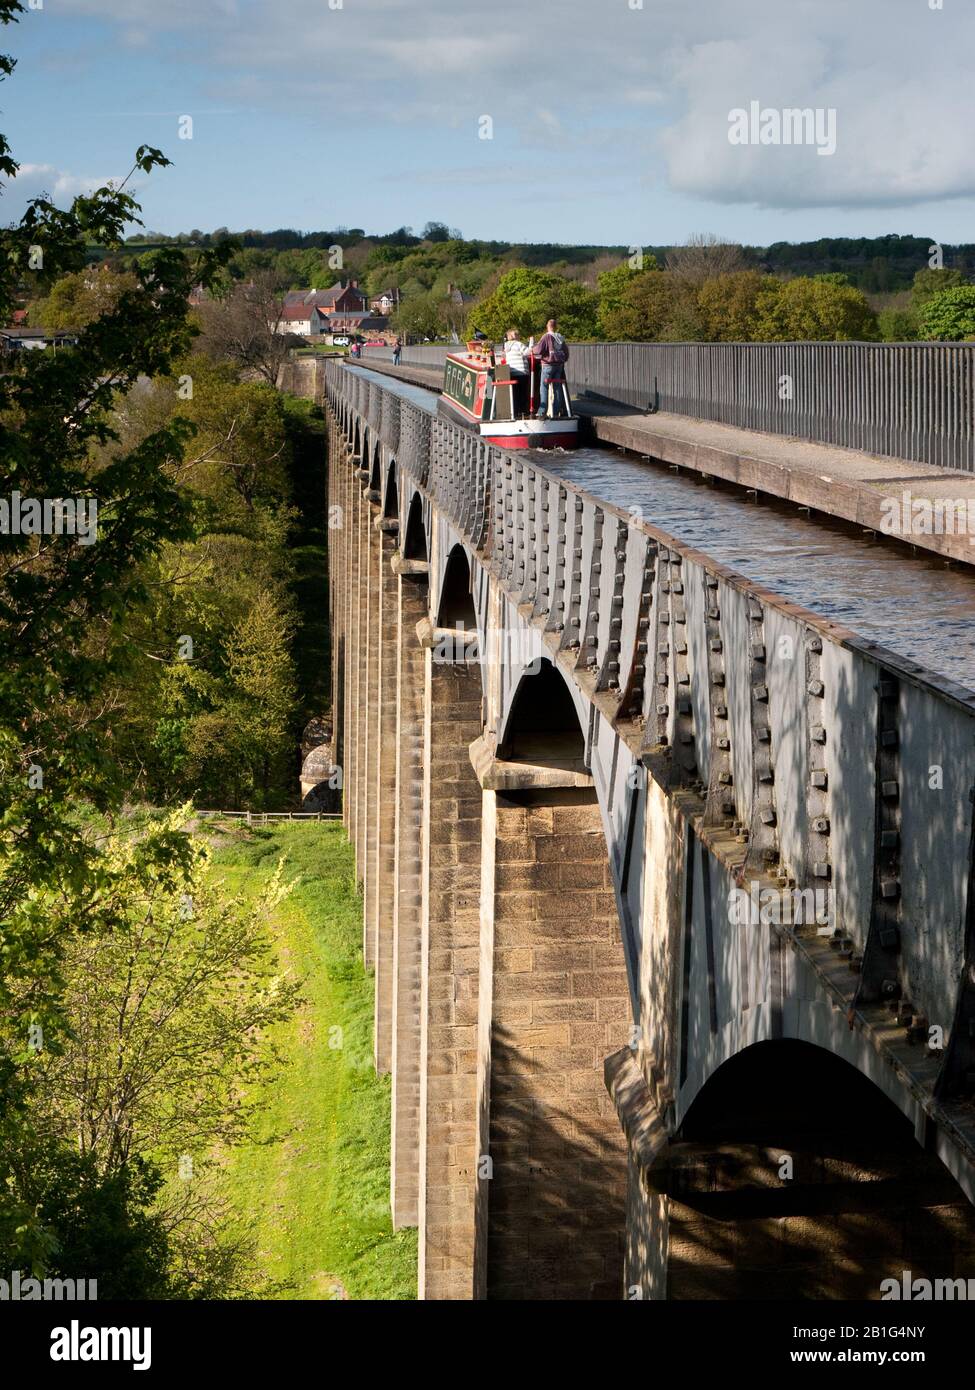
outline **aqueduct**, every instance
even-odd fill
[[[499,451],[401,395],[336,363],[326,372],[335,732],[344,775],[344,813],[364,896],[364,951],[376,985],[375,1062],[393,1081],[393,1223],[420,1227],[420,1295],[427,1298],[876,1297],[881,1278],[901,1272],[962,1274],[975,1244],[975,884],[971,790],[975,777],[975,701],[969,692],[770,593],[528,459]],[[807,909],[825,900],[827,923]]]

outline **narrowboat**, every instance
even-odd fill
[[[531,357],[527,383],[524,376],[517,380],[507,366],[503,353],[496,355],[492,344],[472,341],[462,350],[449,354],[445,362],[443,387],[438,408],[443,414],[473,430],[486,440],[505,449],[540,448],[575,448],[578,443],[578,420],[572,413],[568,390],[564,382],[556,385],[549,391],[549,412],[557,401],[565,414],[534,418],[539,394],[539,364]]]

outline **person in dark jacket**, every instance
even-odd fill
[[[561,417],[563,413],[563,388],[565,380],[565,365],[569,357],[569,348],[565,338],[559,333],[556,319],[549,319],[546,328],[546,332],[533,349],[534,355],[541,363],[541,380],[539,408],[537,418],[544,418],[548,412],[548,399],[550,385],[553,391],[553,416]]]

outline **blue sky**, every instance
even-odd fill
[[[63,203],[77,190],[126,173],[138,143],[159,145],[175,164],[136,186],[148,227],[158,230],[360,226],[375,232],[442,219],[468,236],[631,245],[677,242],[700,230],[751,243],[898,232],[950,241],[975,241],[975,88],[969,75],[975,44],[975,5],[965,0],[835,0],[489,0],[118,0],[45,0],[0,35],[19,67],[0,89],[0,119],[23,170],[0,204],[6,222],[42,189]],[[767,107],[822,107],[836,111],[837,150],[827,158],[808,146],[731,146],[728,113],[753,101]],[[179,139],[180,116],[193,118],[193,139]]]

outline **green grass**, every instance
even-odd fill
[[[340,823],[285,823],[270,829],[229,828],[215,855],[215,871],[241,898],[253,895],[273,872],[280,857],[286,856],[286,879],[297,885],[277,908],[270,923],[282,963],[303,981],[304,1006],[276,1036],[290,1062],[284,1074],[267,1088],[268,1107],[261,1121],[261,1139],[284,1135],[279,1142],[251,1144],[234,1152],[228,1169],[233,1193],[242,1210],[256,1215],[259,1257],[269,1279],[291,1285],[283,1298],[411,1299],[416,1297],[416,1232],[392,1232],[389,1204],[390,1082],[373,1071],[373,982],[363,969],[361,953],[361,901],[354,887],[352,853]]]

